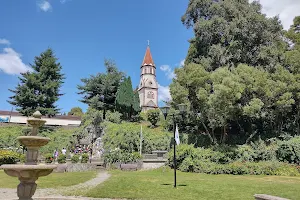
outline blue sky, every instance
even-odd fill
[[[13,107],[6,102],[11,94],[8,89],[12,89],[18,84],[18,74],[28,69],[28,65],[33,62],[33,58],[49,47],[53,48],[63,68],[66,79],[61,91],[65,94],[57,103],[62,112],[68,112],[72,107],[79,106],[85,110],[87,106],[79,102],[80,97],[77,93],[77,85],[81,83],[80,79],[104,71],[103,61],[105,57],[115,60],[120,70],[131,76],[134,88],[138,84],[140,68],[147,45],[147,40],[150,40],[150,45],[153,58],[157,68],[157,78],[159,85],[159,99],[170,98],[168,86],[171,82],[174,68],[180,66],[186,56],[189,45],[188,41],[193,35],[192,30],[187,30],[182,24],[180,19],[187,7],[189,0],[63,0],[8,0],[0,2],[0,22],[1,26],[0,37],[0,110],[9,110]],[[263,6],[263,12],[270,16],[279,15],[286,30],[291,25],[294,17],[300,12],[300,0],[259,0]]]
[[[38,55],[48,47],[52,47],[63,68],[66,79],[61,91],[65,94],[57,103],[62,112],[68,112],[72,107],[79,106],[86,110],[86,105],[79,102],[80,97],[76,86],[81,83],[80,79],[99,72],[103,72],[105,68],[103,64],[104,58],[114,59],[119,69],[131,76],[134,88],[139,83],[140,68],[147,46],[147,40],[150,40],[150,46],[152,55],[157,68],[157,79],[160,86],[160,100],[168,97],[168,86],[171,82],[174,68],[180,66],[186,55],[189,45],[188,41],[193,35],[192,30],[188,30],[181,24],[181,18],[187,7],[188,0],[132,0],[128,1],[112,0],[47,0],[27,0],[25,1],[1,1],[0,12],[2,16],[0,20],[1,27],[0,36],[0,110],[10,110],[12,106],[6,102],[11,94],[8,89],[13,89],[18,83],[18,73],[27,69],[29,64],[33,62],[34,56]]]

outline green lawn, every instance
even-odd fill
[[[146,199],[158,199],[162,200],[185,199],[193,199],[209,200],[213,199],[224,200],[242,200],[254,200],[253,194],[262,193],[279,196],[296,200],[300,200],[299,187],[300,189],[300,177],[251,176],[217,175],[213,175],[178,172],[178,185],[177,189],[173,189],[173,170],[167,169],[164,173],[162,169],[157,169],[159,170],[147,171],[129,172],[111,171],[112,177],[107,181],[88,191],[81,191],[82,195],[91,197],[110,198]]]
[[[39,178],[36,182],[38,184],[38,188],[55,188],[63,186],[69,186],[74,185],[85,182],[95,177],[96,177],[97,172],[95,171],[90,171],[86,172],[78,172],[58,173],[53,173],[48,176]],[[16,188],[19,183],[19,179],[15,177],[11,177],[5,174],[3,170],[0,170],[0,188]]]

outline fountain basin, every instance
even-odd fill
[[[21,144],[27,147],[28,148],[34,147],[32,148],[44,146],[50,141],[50,138],[37,136],[21,136],[17,137],[17,138]]]
[[[57,166],[58,165],[21,165],[15,164],[13,165],[2,165],[1,168],[4,169],[5,173],[9,175],[10,176],[21,178],[33,178],[33,177],[37,179],[38,177],[45,176],[49,175]]]
[[[38,127],[36,128],[43,126],[46,122],[46,120],[33,118],[31,118],[27,120],[28,124],[29,124],[34,127]]]

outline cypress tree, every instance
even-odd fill
[[[123,82],[121,84],[118,90],[116,100],[116,110],[123,114],[123,117],[129,119],[131,118],[133,112],[134,98],[134,94],[133,92],[131,78],[130,77],[126,78],[125,78]]]
[[[138,90],[137,88],[134,92],[133,103],[133,111],[135,115],[139,113],[141,111],[140,102]]]
[[[26,116],[31,116],[37,109],[44,115],[53,116],[58,113],[60,109],[58,109],[55,103],[59,98],[62,95],[59,90],[63,82],[64,76],[61,72],[62,66],[56,61],[58,60],[53,53],[52,49],[48,48],[48,49],[40,54],[40,56],[35,57],[34,62],[31,66],[32,70],[21,74],[19,78],[20,82],[15,89],[16,90],[8,89],[15,94],[10,97],[9,103],[17,107],[17,111],[21,113]]]

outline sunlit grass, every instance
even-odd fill
[[[38,188],[56,188],[64,186],[70,186],[85,182],[91,179],[96,177],[97,172],[95,171],[89,171],[85,172],[78,172],[58,173],[53,173],[48,176],[44,177],[40,177],[36,182],[38,184]],[[3,170],[0,170],[0,188],[16,188],[19,183],[19,181],[17,177],[11,177],[5,174]]]
[[[162,169],[157,170],[132,172],[114,171],[111,172],[112,176],[109,180],[88,191],[81,192],[81,195],[92,197],[109,198],[145,199],[159,199],[163,200],[184,199],[193,199],[209,200],[213,199],[228,200],[239,199],[248,200],[246,199],[253,200],[254,199],[253,195],[262,193],[277,196],[283,197],[295,200],[300,199],[299,191],[300,185],[300,177],[258,176],[213,175],[178,172],[178,185],[177,189],[173,189],[173,170],[167,169],[164,173]]]

